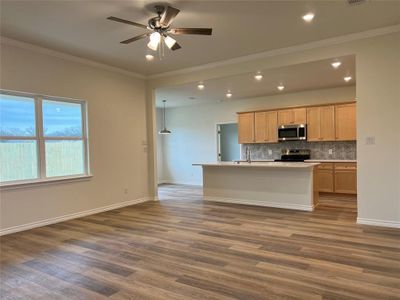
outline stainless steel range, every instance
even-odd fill
[[[309,149],[282,149],[281,155],[281,159],[277,159],[274,161],[289,162],[304,162],[304,160],[310,159],[311,150]]]

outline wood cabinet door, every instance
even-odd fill
[[[321,140],[326,141],[334,141],[335,139],[335,107],[333,106],[323,106],[321,107],[320,108],[320,136]]]
[[[345,104],[343,105],[339,105],[335,106],[335,122],[336,140],[356,140],[356,104]]]
[[[356,170],[335,170],[334,178],[335,192],[337,193],[341,193],[356,194],[357,192],[357,174]]]
[[[306,108],[295,108],[297,109],[292,109],[292,124],[306,124],[307,122],[307,117]]]
[[[265,142],[268,138],[268,130],[267,126],[268,126],[266,118],[266,112],[256,112],[254,118],[255,140],[256,143],[265,143]]]
[[[334,192],[334,173],[333,169],[329,170],[330,169],[318,169],[317,173],[318,175],[318,191],[321,192]]]
[[[321,129],[320,122],[320,107],[309,107],[311,108],[307,108],[307,140],[310,141],[318,141],[321,139],[321,135],[320,130]]]
[[[278,124],[279,126],[283,125],[287,125],[295,123],[293,121],[293,111],[290,109],[286,109],[288,110],[279,110],[278,113]]]
[[[265,112],[266,120],[266,139],[265,137],[266,142],[270,143],[274,143],[278,142],[278,115],[277,111],[268,111],[270,112]]]
[[[253,112],[249,112],[251,113],[242,113],[238,115],[238,140],[239,144],[254,143],[254,119],[255,113]]]

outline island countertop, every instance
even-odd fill
[[[196,163],[192,166],[213,167],[224,167],[247,168],[287,168],[296,169],[313,168],[321,163],[317,163],[289,162],[274,162],[252,162],[251,163],[245,162],[238,163],[236,162],[226,162],[204,163]]]

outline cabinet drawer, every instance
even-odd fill
[[[333,163],[322,163],[316,167],[320,170],[332,170],[333,168]]]
[[[357,167],[356,163],[335,163],[335,170],[356,170],[357,168]]]

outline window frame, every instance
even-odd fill
[[[37,164],[37,178],[33,179],[20,180],[16,180],[0,182],[0,187],[21,186],[40,183],[57,182],[70,179],[75,180],[81,178],[86,179],[84,178],[92,177],[90,170],[89,147],[88,124],[88,106],[87,101],[83,100],[61,97],[44,95],[0,89],[0,94],[21,97],[26,97],[34,99],[35,117],[35,136],[0,136],[0,141],[7,140],[27,140],[36,142]],[[67,103],[81,104],[81,115],[82,137],[58,137],[44,136],[43,123],[43,100],[55,101]],[[84,142],[83,143],[84,172],[80,174],[46,177],[46,164],[45,141],[75,140]]]

